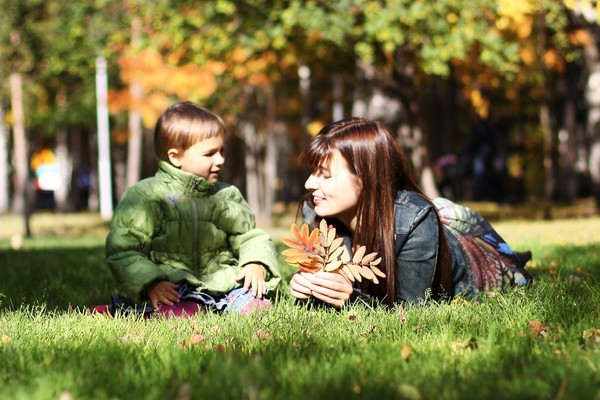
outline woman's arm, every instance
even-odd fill
[[[436,270],[439,244],[439,228],[437,215],[433,207],[427,207],[417,214],[411,229],[406,235],[405,241],[397,254],[396,267],[396,301],[419,302],[425,300],[431,290]]]

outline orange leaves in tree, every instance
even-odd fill
[[[300,230],[295,223],[291,227],[292,239],[284,238],[283,242],[290,248],[282,252],[289,264],[298,266],[301,270],[314,273],[319,270],[342,273],[352,282],[357,281],[361,282],[363,278],[379,284],[378,277],[385,278],[385,274],[377,267],[382,259],[374,252],[367,254],[365,246],[358,247],[352,257],[344,245],[342,237],[336,237],[336,228],[327,226],[327,222],[323,219],[318,227],[309,232],[308,224],[303,224]]]

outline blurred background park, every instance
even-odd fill
[[[488,205],[491,215],[504,206],[523,210],[524,216],[546,218],[561,216],[554,210],[577,209],[573,214],[596,214],[600,190],[600,2],[593,0],[313,0],[255,0],[149,1],[137,0],[0,0],[0,214],[24,216],[29,234],[28,218],[36,211],[98,213],[106,222],[124,189],[157,170],[152,148],[153,127],[159,115],[173,102],[188,100],[202,104],[222,116],[228,127],[224,181],[239,186],[262,222],[295,211],[308,172],[297,164],[297,155],[324,124],[349,116],[363,116],[389,124],[409,156],[428,195]]]

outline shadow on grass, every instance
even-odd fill
[[[0,248],[0,269],[2,276],[0,283],[0,310],[5,309],[14,310],[23,305],[45,304],[48,309],[67,310],[71,307],[92,307],[99,304],[106,304],[116,289],[116,284],[105,262],[103,243],[79,245],[76,238],[67,244],[59,243],[46,247],[42,245],[20,250]],[[541,254],[534,254],[534,260],[528,267],[536,282],[583,280],[595,286],[600,283],[600,241],[598,244],[579,246],[550,246]],[[279,257],[283,277],[281,285],[285,287],[295,269],[287,265],[281,256]],[[284,247],[279,243],[277,249],[280,254]]]
[[[20,250],[0,249],[0,268],[2,276],[0,283],[0,309],[16,309],[23,305],[45,304],[48,309],[66,310],[72,307],[88,307],[107,303],[116,285],[112,276],[105,262],[104,249],[100,244],[95,246],[69,247],[32,248]]]

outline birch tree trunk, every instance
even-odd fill
[[[59,166],[60,180],[60,184],[54,191],[54,196],[56,207],[60,212],[66,212],[68,208],[68,199],[71,188],[71,181],[73,165],[68,146],[68,134],[64,122],[64,115],[67,105],[66,90],[63,86],[57,95],[56,103],[58,110],[59,119],[58,130],[56,134],[56,143],[55,150],[56,160]]]
[[[142,89],[134,77],[130,87],[130,95],[131,101],[129,115],[129,135],[126,174],[126,187],[130,187],[139,181],[141,170],[142,148],[143,133],[142,130],[142,117],[139,107],[142,97]],[[139,17],[133,18],[131,27],[132,33],[131,48],[134,52],[139,46],[141,27],[141,21]]]
[[[101,217],[105,220],[110,220],[113,214],[111,172],[110,145],[109,118],[107,99],[108,85],[106,65],[106,59],[99,55],[96,59],[96,90],[97,94],[98,156],[98,164],[99,202]]]
[[[9,211],[10,203],[10,182],[9,177],[10,175],[9,160],[8,156],[9,152],[8,148],[9,144],[9,130],[4,121],[4,111],[1,101],[0,104],[0,214],[4,214]]]
[[[588,107],[588,116],[586,130],[590,143],[589,166],[589,170],[592,181],[593,191],[596,202],[597,209],[600,210],[600,54],[598,50],[598,38],[594,33],[590,33],[590,42],[585,45],[584,50],[586,63],[589,73],[585,92],[585,96]]]

